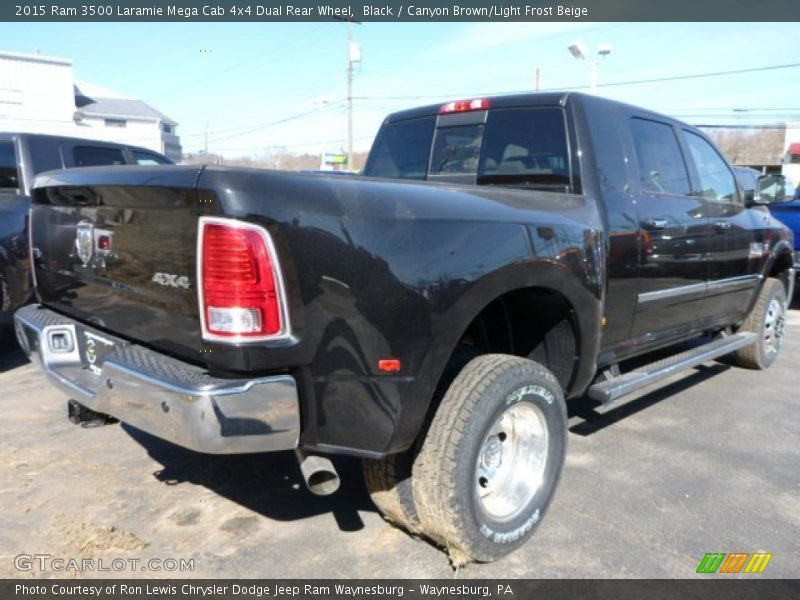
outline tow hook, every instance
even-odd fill
[[[106,414],[97,412],[90,409],[71,398],[68,402],[68,417],[71,422],[84,428],[93,428],[111,424],[117,423],[118,419]]]

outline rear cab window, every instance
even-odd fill
[[[420,118],[386,124],[377,142],[365,174],[376,177],[425,179],[436,181],[517,187],[563,192],[570,192],[571,173],[565,114],[562,108],[555,107],[524,107],[520,108],[501,108]]]
[[[109,147],[89,146],[76,146],[73,151],[73,156],[76,167],[119,165],[125,165],[126,161],[122,149]]]
[[[426,180],[431,146],[436,120],[433,115],[386,124],[381,130],[369,157],[365,172],[367,176],[399,179]]]
[[[0,193],[16,192],[19,188],[19,174],[15,150],[15,146],[13,141],[0,141]]]

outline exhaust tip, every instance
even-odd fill
[[[322,470],[314,473],[306,480],[306,485],[311,492],[317,495],[330,495],[337,491],[340,485],[340,480],[336,472]]]
[[[321,456],[311,455],[307,455],[298,449],[296,453],[299,464],[307,489],[314,494],[322,496],[332,494],[337,491],[340,485],[340,479],[333,465],[329,459]]]

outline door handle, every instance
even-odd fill
[[[724,232],[729,230],[733,227],[729,221],[717,221],[715,224],[715,229],[719,232]]]
[[[667,219],[655,218],[647,218],[642,222],[642,226],[646,229],[653,230],[658,230],[667,228],[668,223]]]

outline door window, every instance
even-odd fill
[[[698,174],[701,189],[694,194],[714,200],[733,201],[738,200],[738,194],[734,176],[727,164],[709,142],[700,136],[690,131],[685,131],[685,138]]]
[[[658,122],[634,117],[631,121],[631,130],[637,162],[639,168],[640,184],[644,190],[656,192],[684,195],[690,195],[690,186],[688,174],[681,150],[676,136],[672,126]]]

